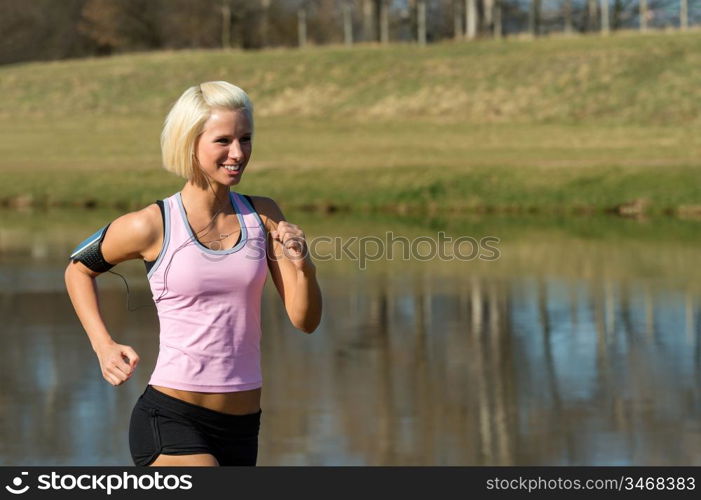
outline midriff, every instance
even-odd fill
[[[152,385],[153,388],[165,394],[192,404],[223,413],[235,415],[243,415],[256,413],[260,410],[261,388],[244,391],[221,393],[208,393],[180,390],[154,385]]]

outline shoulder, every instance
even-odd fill
[[[153,203],[142,209],[124,214],[113,221],[110,225],[105,237],[105,241],[103,245],[103,251],[108,262],[117,262],[131,258],[136,258],[148,252],[152,246],[159,242],[163,234],[163,226],[160,209],[157,204]]]
[[[277,203],[271,198],[260,196],[249,196],[254,208],[259,215],[267,229],[275,228],[270,224],[272,223],[276,224],[285,219],[281,210]]]
[[[162,218],[160,209],[156,203],[154,203],[142,209],[125,214],[114,220],[110,227],[111,231],[115,226],[118,230],[128,232],[132,237],[145,238],[152,236],[157,236],[162,230]]]

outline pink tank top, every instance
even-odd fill
[[[164,199],[164,238],[162,250],[147,275],[156,305],[160,324],[160,345],[158,359],[149,384],[184,390],[202,392],[233,392],[261,388],[260,342],[261,334],[260,307],[263,287],[267,276],[266,233],[260,218],[244,196],[231,192],[229,197],[241,227],[241,235],[238,243],[230,249],[213,250],[198,242],[187,220],[180,193]]]

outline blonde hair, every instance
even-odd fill
[[[173,106],[166,117],[161,136],[161,146],[163,167],[179,176],[189,180],[198,175],[196,152],[195,148],[198,138],[203,131],[205,123],[209,118],[214,109],[224,109],[231,110],[244,109],[253,130],[253,105],[248,95],[240,88],[230,83],[223,81],[212,81],[188,88],[180,97]]]

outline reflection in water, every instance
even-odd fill
[[[293,330],[270,282],[264,295],[264,371],[263,422],[259,459],[260,464],[382,465],[701,464],[701,339],[698,291],[692,287],[663,284],[633,275],[623,276],[597,270],[597,261],[587,263],[582,273],[554,272],[536,258],[529,272],[501,272],[509,263],[508,246],[501,261],[479,269],[470,263],[373,266],[363,272],[327,264],[319,264],[326,310],[320,329],[310,337]],[[143,358],[136,376],[124,386],[115,389],[101,379],[98,364],[63,292],[61,259],[47,245],[35,256],[0,249],[0,314],[2,318],[0,464],[130,464],[127,440],[128,418],[133,404],[146,385],[157,354],[157,319],[152,305],[127,313],[120,281],[115,276],[101,276],[101,302],[105,319],[117,341],[132,345]],[[132,305],[150,304],[142,270],[131,267]],[[552,256],[562,252],[561,246],[553,245]]]

